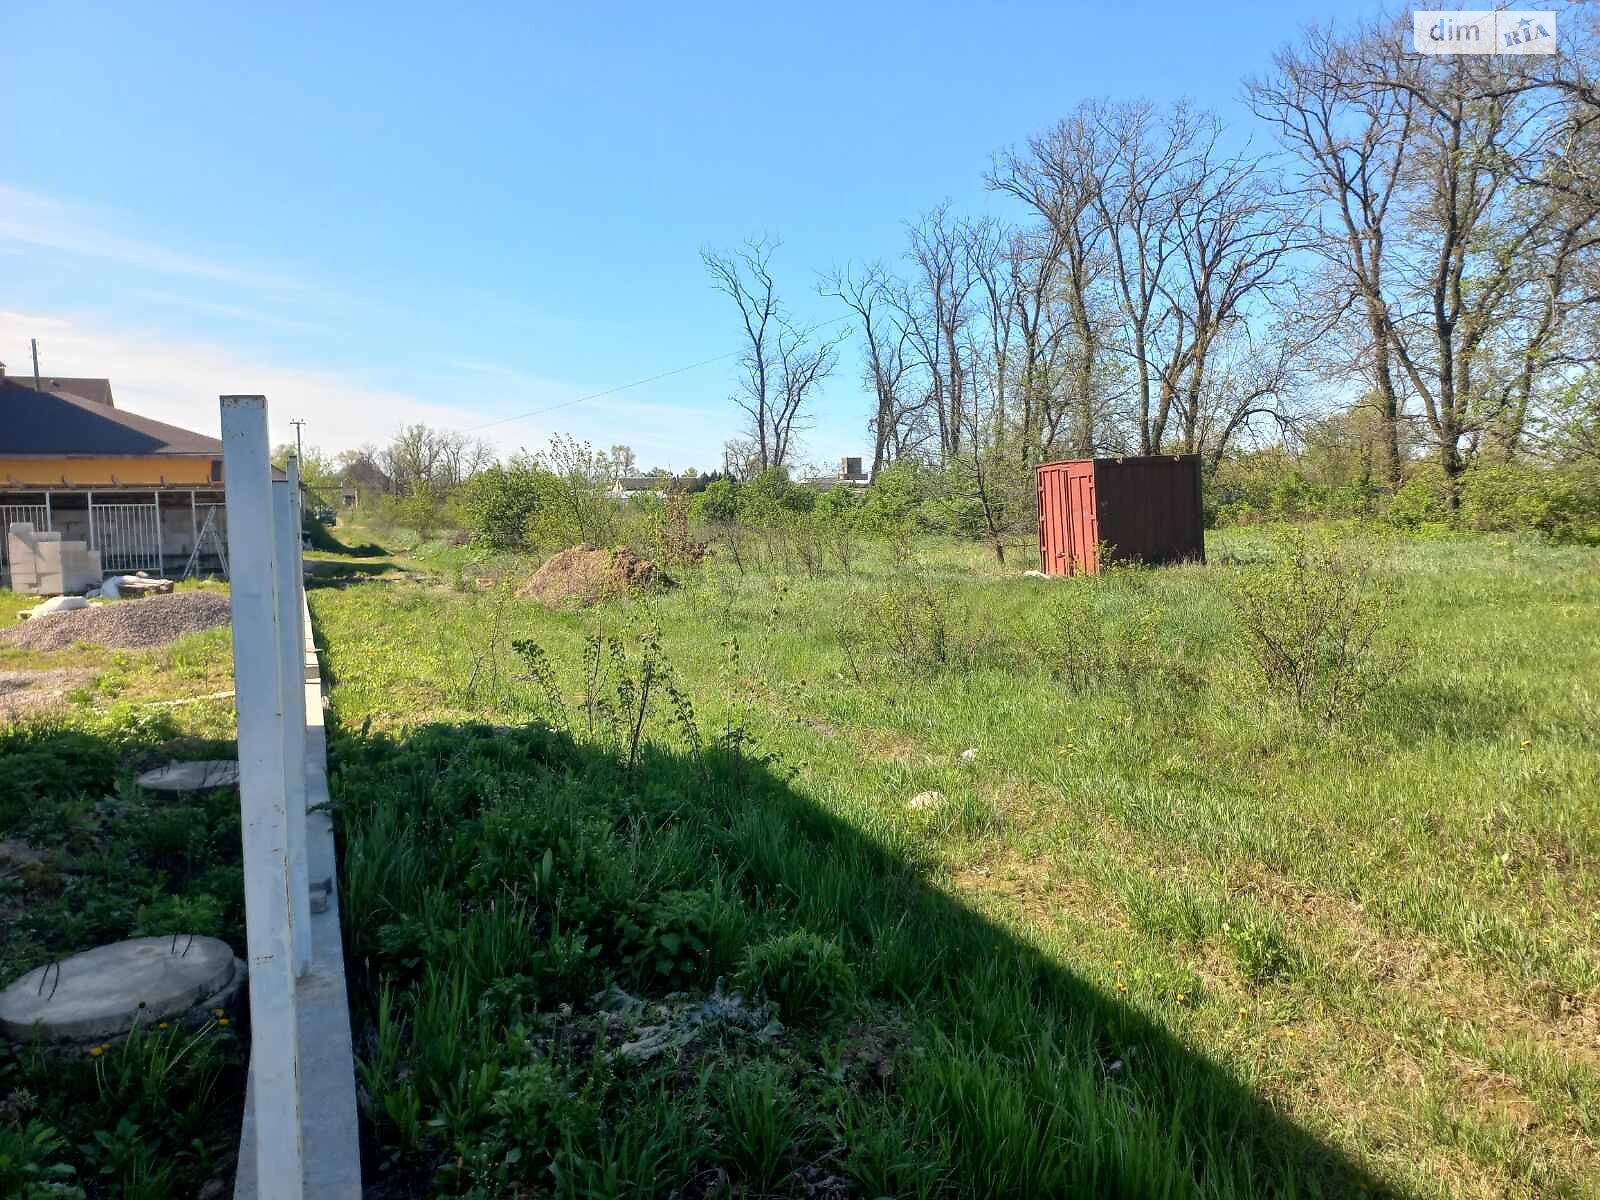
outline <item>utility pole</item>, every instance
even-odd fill
[[[36,338],[32,338],[31,342],[34,383],[36,392],[42,391],[40,376],[39,363],[38,343]]]
[[[288,422],[296,428],[296,456],[303,464],[303,455],[301,443],[301,432],[302,428],[306,422],[301,419],[295,419]]]

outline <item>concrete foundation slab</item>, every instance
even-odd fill
[[[230,988],[239,967],[230,946],[216,938],[182,935],[138,938],[99,947],[30,971],[0,993],[0,1031],[14,1039],[54,1042],[116,1037],[133,1028],[176,1016]]]

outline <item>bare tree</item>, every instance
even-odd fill
[[[959,452],[966,415],[965,396],[967,385],[959,350],[969,315],[968,299],[978,280],[971,270],[967,224],[951,215],[948,202],[934,208],[910,225],[907,257],[913,265],[913,278],[896,296],[911,346],[927,381],[927,405],[938,433],[941,458],[949,460]]]
[[[483,440],[456,431],[439,431],[437,435],[441,451],[437,473],[434,480],[435,486],[446,488],[458,486],[493,463],[496,457],[492,447]]]
[[[1162,389],[1178,427],[1177,441],[1184,452],[1220,457],[1233,434],[1258,415],[1281,423],[1288,418],[1282,406],[1294,377],[1300,337],[1288,321],[1270,325],[1283,297],[1292,297],[1286,259],[1301,243],[1301,222],[1268,183],[1259,159],[1242,156],[1218,158],[1214,145],[1220,126],[1211,122],[1178,172],[1176,215],[1177,251],[1173,269],[1160,280],[1160,289],[1171,310],[1166,326],[1172,353]],[[1256,344],[1270,328],[1269,347]]]
[[[814,391],[836,365],[838,340],[821,337],[819,327],[794,323],[780,305],[770,262],[780,243],[770,236],[749,238],[738,250],[723,253],[704,247],[700,255],[716,289],[730,298],[738,309],[746,343],[740,359],[739,389],[732,400],[746,416],[758,470],[786,464],[795,444],[795,434],[804,429]]]
[[[1414,99],[1405,91],[1359,86],[1353,79],[1351,55],[1328,27],[1310,28],[1301,46],[1278,52],[1271,74],[1245,85],[1253,112],[1274,127],[1281,142],[1301,161],[1300,194],[1308,202],[1319,229],[1314,245],[1330,266],[1337,284],[1327,316],[1334,320],[1352,299],[1361,313],[1367,336],[1353,363],[1366,378],[1381,422],[1384,457],[1382,474],[1392,487],[1401,482],[1400,428],[1404,396],[1391,349],[1389,241],[1401,216],[1395,204],[1415,129]]]
[[[624,444],[613,444],[609,451],[609,457],[613,482],[625,476],[634,474],[637,470],[637,456],[632,448]]]
[[[1098,203],[1103,187],[1101,145],[1091,107],[1087,106],[1046,133],[1030,140],[1025,151],[1010,150],[996,157],[986,180],[991,189],[1012,195],[1030,206],[1043,219],[1043,232],[1031,238],[1020,234],[1013,252],[1014,295],[1021,338],[1020,422],[1023,453],[1030,458],[1046,456],[1063,440],[1072,453],[1083,457],[1094,453],[1104,390],[1101,379],[1102,321],[1098,316],[1097,288],[1105,272],[1105,223]],[[1065,350],[1070,364],[1064,372],[1064,396],[1058,392],[1059,357]],[[1066,309],[1064,321],[1057,313],[1058,304]]]
[[[769,466],[786,466],[792,461],[797,435],[809,427],[811,403],[817,388],[831,373],[838,361],[838,347],[848,333],[823,334],[821,325],[793,325],[786,320],[778,326],[776,342],[777,404],[770,429],[771,455]]]
[[[1160,451],[1171,409],[1173,380],[1183,357],[1182,344],[1167,335],[1174,310],[1162,301],[1162,284],[1179,250],[1179,211],[1181,187],[1173,181],[1201,134],[1200,122],[1183,104],[1163,118],[1152,105],[1144,102],[1091,106],[1103,146],[1102,184],[1093,201],[1106,230],[1112,284],[1120,311],[1120,330],[1110,345],[1130,362],[1135,378],[1135,420],[1140,454]]]
[[[840,300],[850,310],[860,328],[863,344],[863,377],[873,393],[874,408],[867,424],[873,441],[872,471],[874,476],[892,458],[897,456],[902,444],[901,431],[919,405],[907,401],[908,362],[907,355],[908,331],[893,302],[895,284],[885,264],[872,263],[860,266],[852,265],[830,272],[818,285],[822,295]]]
[[[402,428],[378,454],[378,464],[400,492],[409,495],[432,487],[440,474],[447,451],[438,433],[424,424],[418,423]]]
[[[1540,80],[1527,65],[1497,56],[1426,57],[1409,54],[1401,27],[1395,23],[1368,29],[1350,48],[1350,72],[1357,86],[1403,95],[1412,107],[1414,132],[1407,167],[1410,185],[1403,194],[1409,238],[1399,273],[1401,291],[1388,332],[1390,344],[1420,402],[1435,457],[1446,479],[1452,506],[1459,501],[1459,480],[1491,420],[1506,415],[1498,380],[1538,369],[1566,312],[1573,254],[1593,244],[1594,204],[1528,205],[1529,192],[1518,184],[1533,175],[1560,110],[1546,103]],[[1548,298],[1532,321],[1518,320],[1516,311],[1542,290]]]
[[[495,460],[493,449],[487,442],[456,431],[434,429],[419,422],[402,428],[382,450],[368,448],[345,456],[344,471],[353,474],[365,464],[378,470],[390,483],[392,490],[413,495],[421,490],[446,491],[487,467]]]
[[[1328,235],[1318,244],[1365,320],[1367,374],[1384,419],[1388,479],[1399,482],[1406,393],[1419,403],[1421,429],[1456,501],[1459,477],[1487,439],[1503,453],[1517,452],[1538,393],[1577,362],[1593,361],[1593,350],[1565,336],[1574,312],[1595,302],[1595,288],[1580,265],[1593,255],[1597,210],[1583,151],[1592,124],[1582,111],[1590,77],[1582,65],[1542,75],[1537,64],[1495,56],[1420,57],[1408,51],[1408,28],[1390,21],[1358,28],[1347,37],[1313,29],[1300,47],[1278,54],[1272,75],[1249,85],[1251,104],[1302,162],[1302,182]]]

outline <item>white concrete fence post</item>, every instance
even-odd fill
[[[300,1073],[296,988],[297,967],[294,895],[285,757],[285,684],[302,689],[300,674],[284,680],[279,632],[277,550],[266,399],[260,395],[220,397],[228,544],[240,779],[244,879],[252,1048],[252,1095],[257,1135],[256,1173],[260,1200],[302,1200],[304,1167],[299,1086]]]
[[[277,639],[283,706],[283,751],[290,873],[289,894],[295,970],[297,977],[305,974],[312,958],[306,832],[304,637],[301,618],[301,542],[293,493],[298,484],[294,458],[288,459],[287,479],[272,481],[277,576],[276,599]]]

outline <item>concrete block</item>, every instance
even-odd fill
[[[100,576],[97,569],[97,562],[91,565],[91,553],[82,541],[61,542],[62,568],[66,590],[73,592],[83,591],[100,583]]]
[[[0,994],[0,1031],[17,1040],[72,1041],[121,1035],[139,1024],[147,1025],[177,1015],[229,988],[240,968],[229,945],[211,937],[182,935],[175,937],[144,937],[107,945],[31,970]]]
[[[60,571],[62,567],[63,556],[62,551],[62,544],[59,540],[55,541],[47,541],[40,539],[34,547],[34,558],[38,569],[41,574],[51,571]]]

